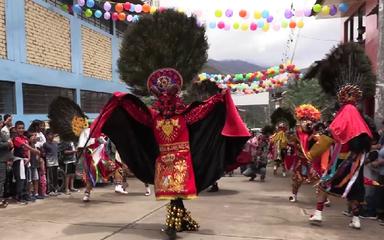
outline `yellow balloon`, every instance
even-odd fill
[[[233,28],[237,30],[237,28],[238,30],[240,26],[239,23],[235,22],[233,25]]]
[[[150,14],[154,14],[157,10],[157,8],[153,6],[151,6],[150,10]]]
[[[241,29],[244,31],[247,31],[249,27],[250,26],[246,23],[244,23],[241,25]]]
[[[269,31],[270,27],[269,23],[265,23],[262,29],[263,29],[264,33],[265,32]]]
[[[323,15],[329,15],[330,11],[330,7],[326,5],[324,6],[323,7],[321,11]]]
[[[254,14],[254,18],[257,19],[261,19],[262,15],[263,14],[259,11],[255,11]]]
[[[304,21],[303,20],[299,20],[297,23],[297,27],[299,28],[303,28],[304,26]]]

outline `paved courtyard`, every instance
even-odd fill
[[[381,239],[384,232],[384,227],[371,220],[362,220],[363,227],[361,231],[353,230],[348,228],[349,219],[340,213],[345,207],[345,202],[333,198],[331,208],[327,208],[324,215],[325,221],[322,227],[310,226],[307,221],[308,216],[312,211],[315,201],[313,188],[308,185],[304,186],[300,194],[300,202],[293,204],[288,202],[290,179],[281,177],[269,177],[265,183],[255,182],[248,182],[247,178],[239,176],[221,178],[219,183],[221,190],[217,193],[202,193],[198,200],[186,202],[186,207],[192,211],[192,215],[201,225],[200,231],[193,233],[181,233],[179,239],[198,240],[196,239],[229,240],[263,239],[272,240],[288,239],[293,240],[334,240],[355,239],[376,240]],[[130,179],[130,185],[129,194],[125,196],[114,194],[112,186],[98,187],[92,197],[92,202],[86,204],[81,201],[82,193],[76,193],[69,196],[63,195],[43,200],[24,206],[13,204],[6,209],[0,209],[0,240],[43,240],[48,239],[105,240],[117,240],[166,239],[165,235],[160,231],[164,222],[166,202],[156,201],[153,195],[149,197],[144,197],[144,185],[135,179]]]

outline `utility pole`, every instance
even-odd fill
[[[384,107],[383,109],[384,103],[384,0],[379,0],[378,16],[379,32],[379,39],[378,64],[378,69],[377,82],[376,93],[375,116],[376,123],[381,123],[384,119]]]

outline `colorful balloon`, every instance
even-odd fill
[[[304,15],[304,10],[303,9],[299,9],[295,11],[295,17],[303,17]]]
[[[119,13],[123,11],[124,9],[124,7],[122,3],[117,3],[115,6],[115,8],[116,12],[120,12]]]
[[[218,22],[217,27],[220,29],[224,29],[225,27],[225,23],[223,21],[219,21],[221,22]]]
[[[239,29],[240,25],[239,23],[235,22],[233,25],[233,27],[235,30]]]
[[[241,26],[241,30],[246,31],[249,29],[249,25],[247,23],[243,23]]]
[[[297,25],[295,21],[293,20],[291,20],[290,24],[289,22],[289,27],[292,29],[296,28]]]
[[[157,10],[157,8],[153,6],[151,6],[150,10],[150,14],[154,14]]]
[[[133,18],[133,16],[132,15],[128,15],[126,19],[128,22],[132,22]]]
[[[269,23],[273,22],[274,18],[271,14],[267,19],[268,24]]]
[[[123,7],[125,11],[129,11],[131,7],[131,3],[129,2],[125,2],[123,5]]]
[[[226,17],[230,18],[231,17],[233,16],[233,10],[231,9],[227,9],[225,13]]]
[[[142,5],[138,4],[135,6],[135,12],[137,13],[141,13],[142,11]]]
[[[292,13],[291,9],[286,9],[284,15],[286,19],[291,19],[293,17],[293,13]]]
[[[210,21],[209,26],[211,29],[215,29],[216,27],[216,23],[215,22],[211,22]]]
[[[73,7],[73,11],[77,14],[81,14],[82,13],[82,9],[80,5],[79,4],[75,4]]]
[[[279,24],[275,24],[274,23],[273,28],[275,31],[279,31],[280,29],[280,25]]]
[[[152,7],[148,4],[144,4],[142,7],[142,11],[145,13],[149,13],[151,8]]]
[[[326,16],[330,14],[330,7],[326,5],[324,6],[323,7],[321,11],[322,14]]]
[[[312,14],[312,9],[307,9],[304,11],[304,15],[307,17],[310,17]]]
[[[89,18],[90,17],[94,14],[93,13],[91,9],[86,9],[85,14],[85,16]]]
[[[264,10],[262,13],[262,17],[265,19],[267,19],[270,15],[270,14],[268,10]]]
[[[215,11],[215,16],[218,18],[222,17],[223,14],[221,10],[220,11],[219,9]]]
[[[87,0],[87,4],[86,2],[87,7],[92,8],[93,8],[95,4],[94,0]]]
[[[85,4],[85,0],[78,0],[77,2],[79,6],[83,7]]]
[[[297,27],[299,28],[303,28],[304,26],[304,21],[303,20],[299,20],[297,23]]]
[[[337,14],[338,10],[336,6],[334,5],[332,5],[330,9],[330,14],[329,12],[330,16],[335,16]]]
[[[255,11],[254,14],[254,18],[256,19],[260,19],[262,17],[262,13],[259,11]]]
[[[269,23],[265,23],[262,29],[265,33],[266,32],[269,31],[270,27]]]
[[[281,26],[283,28],[287,28],[289,24],[288,21],[284,20],[283,19]]]
[[[263,28],[265,24],[264,20],[259,20],[257,24],[259,28]]]
[[[322,9],[322,5],[320,4],[316,4],[313,6],[313,10],[316,14],[317,13],[321,12]]]
[[[98,18],[99,18],[103,15],[101,11],[100,10],[96,10],[94,14],[95,17]]]
[[[126,14],[123,12],[122,12],[118,14],[118,19],[121,21],[125,21],[126,17]]]
[[[256,23],[251,23],[250,26],[250,30],[252,31],[256,31],[258,27]]]
[[[225,31],[229,31],[231,27],[231,25],[230,24],[226,24],[224,29]]]
[[[109,12],[110,11],[112,7],[110,3],[110,1],[109,3],[108,1],[104,3],[103,7],[106,12]]]
[[[109,20],[111,17],[111,16],[110,12],[105,12],[104,14],[104,18],[105,20]]]
[[[118,19],[118,13],[116,12],[115,11],[112,15],[112,19],[113,21],[117,21]]]
[[[339,6],[339,8],[340,12],[345,13],[349,10],[349,6],[348,3],[341,3]]]
[[[245,18],[247,15],[247,11],[245,10],[240,10],[239,12],[239,16],[243,18]]]

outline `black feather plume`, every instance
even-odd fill
[[[290,110],[286,108],[277,108],[272,114],[270,118],[271,118],[271,123],[275,126],[280,122],[286,122],[289,126],[289,128],[293,128],[295,126],[296,122],[296,120],[294,116]]]
[[[51,103],[49,107],[48,115],[49,119],[49,124],[52,131],[60,136],[60,139],[66,141],[77,141],[79,136],[79,131],[87,127],[87,118],[81,109],[75,102],[68,98],[64,97],[56,97]],[[84,119],[84,123],[77,126],[74,126],[74,122],[77,118],[82,123]]]
[[[263,127],[261,131],[262,134],[267,135],[272,135],[274,131],[275,130],[273,126],[269,125],[267,125]]]
[[[357,85],[363,93],[363,97],[371,97],[375,95],[375,90],[376,78],[372,71],[372,66],[369,58],[362,47],[356,43],[341,43],[329,53],[325,59],[316,63],[308,72],[307,76],[312,77],[316,75],[319,80],[319,83],[325,92],[330,95],[335,96],[340,88],[348,84]],[[313,73],[317,71],[317,75]]]

